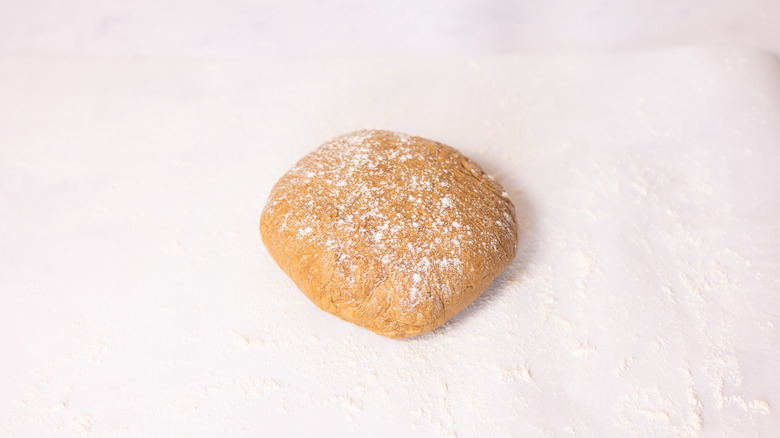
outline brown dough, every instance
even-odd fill
[[[386,131],[364,130],[344,135],[326,143],[303,158],[276,183],[259,220],[262,239],[273,258],[310,300],[323,309],[345,320],[392,338],[402,338],[420,334],[440,326],[479,297],[515,256],[517,247],[517,224],[514,207],[501,186],[475,163],[451,147],[429,140]]]

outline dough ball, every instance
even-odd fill
[[[437,328],[478,298],[515,256],[517,247],[517,224],[514,207],[501,186],[475,163],[451,147],[426,139],[387,131],[363,130],[341,136],[326,143],[303,158],[276,183],[259,220],[262,239],[272,257],[309,299],[322,309],[345,320],[392,338],[402,338],[417,335]]]

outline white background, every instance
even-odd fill
[[[0,4],[0,54],[82,54],[115,55],[297,57],[409,54],[486,54],[554,50],[625,50],[701,44],[721,44],[746,46],[780,52],[780,2],[773,0],[691,0],[669,1],[630,0],[624,1],[595,0],[573,1],[446,0],[362,1],[304,0],[282,1],[152,1],[33,0],[21,2],[5,1]]]
[[[780,273],[780,77],[776,55],[780,50],[780,1],[659,1],[511,2],[507,1],[67,2],[0,2],[0,435],[5,436],[773,436],[780,427],[779,379]],[[285,277],[263,249],[256,224],[271,186],[298,158],[333,135],[365,127],[393,129],[429,137],[456,146],[502,180],[522,219],[520,251],[514,263],[475,304],[437,331],[405,341],[387,340],[317,310]]]

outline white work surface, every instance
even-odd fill
[[[532,51],[629,50],[700,44],[722,44],[756,48],[780,54],[780,0],[619,0],[391,0],[75,0],[0,1],[0,55],[12,54],[197,56],[308,57],[371,55],[475,55]]]
[[[537,55],[494,57],[331,59],[296,61],[5,57],[0,64],[0,432],[4,436],[581,436],[773,436],[780,426],[780,300],[780,70],[774,58],[744,49],[689,49],[617,55]],[[259,238],[258,218],[272,184],[300,157],[334,135],[361,128],[391,129],[435,139],[460,149],[503,182],[521,217],[520,251],[514,262],[477,302],[435,332],[406,340],[388,340],[320,311],[304,297],[268,256]]]

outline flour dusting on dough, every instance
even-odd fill
[[[305,157],[285,175],[274,190],[264,213],[268,217],[284,216],[279,221],[281,229],[274,232],[290,240],[289,245],[317,255],[311,262],[316,275],[332,275],[332,290],[337,286],[353,291],[330,290],[318,291],[317,295],[327,295],[327,306],[360,309],[367,300],[377,300],[377,306],[388,307],[413,326],[430,314],[442,323],[464,307],[462,295],[480,287],[486,277],[498,275],[490,266],[506,266],[516,252],[517,225],[513,206],[500,186],[474,163],[453,149],[433,141],[385,131],[359,131],[333,139]],[[393,295],[380,304],[376,294],[387,281],[397,289]]]

